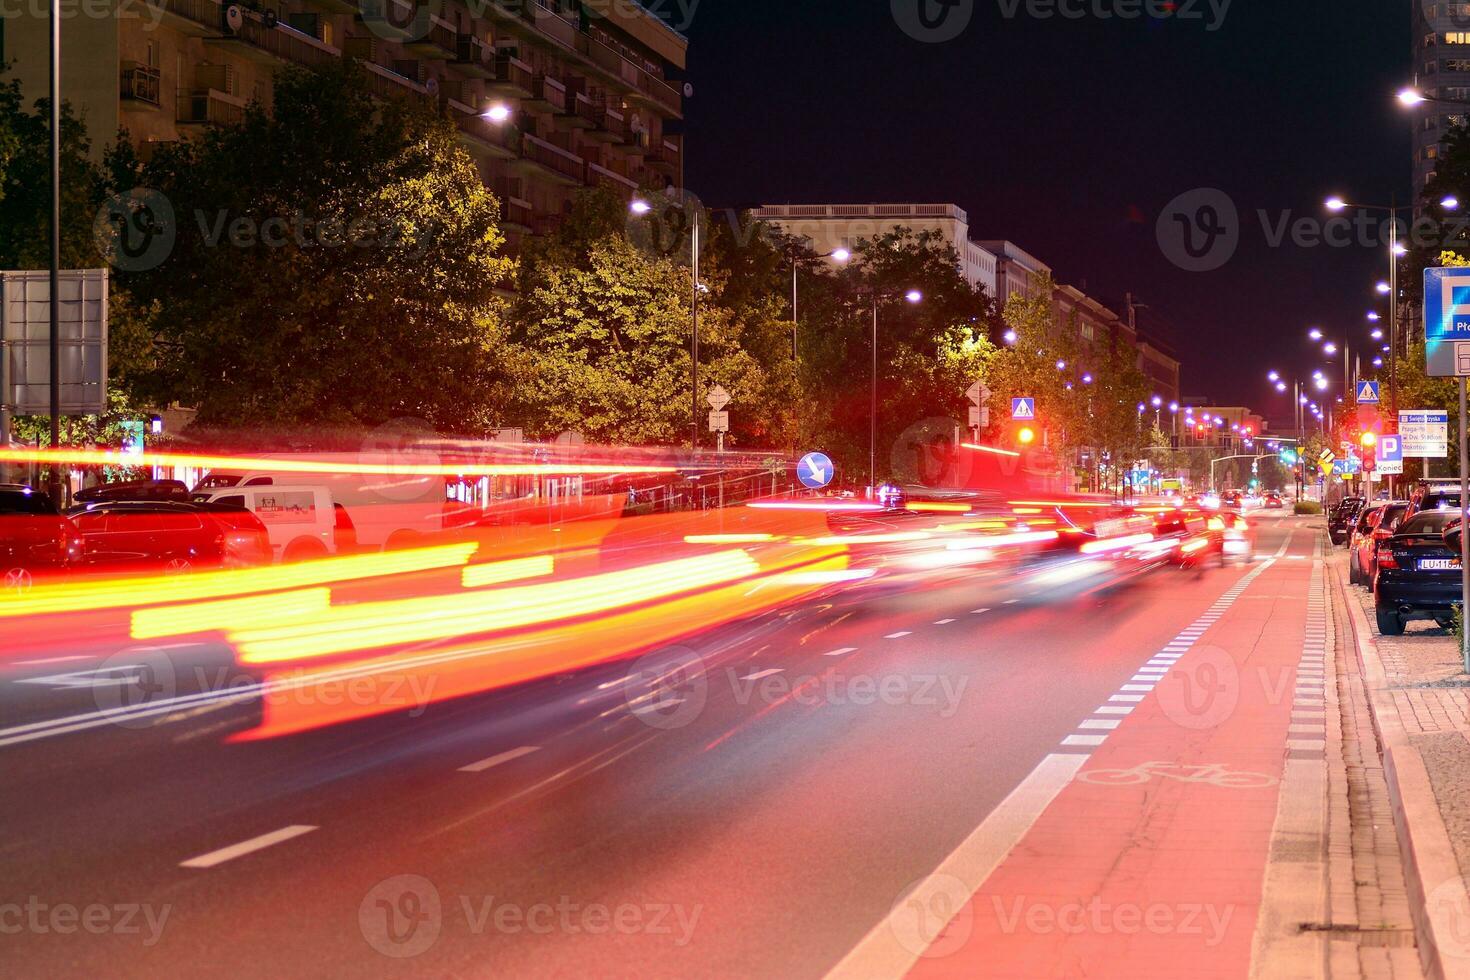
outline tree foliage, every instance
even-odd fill
[[[116,182],[162,196],[173,216],[174,242],[165,259],[149,268],[122,267],[118,277],[142,323],[128,339],[148,341],[141,387],[155,399],[195,405],[204,424],[315,423],[374,424],[409,415],[457,431],[476,431],[500,422],[510,380],[497,353],[504,339],[495,287],[509,283],[515,266],[500,253],[499,208],[448,120],[407,102],[374,103],[352,63],[325,72],[286,71],[276,77],[273,114],[253,103],[241,126],[212,128],[202,139],[169,144],[141,165],[120,150],[110,158]]]

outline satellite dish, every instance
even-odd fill
[[[692,83],[686,82],[683,86],[683,94],[685,98],[693,98],[695,90]]]
[[[231,33],[236,33],[243,27],[243,10],[238,4],[232,4],[224,8],[223,17],[225,29]]]
[[[438,96],[440,85],[439,80],[435,77],[429,77],[424,84],[429,95],[434,96]]]

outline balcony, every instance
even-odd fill
[[[470,105],[451,98],[446,101],[457,128],[467,143],[474,149],[482,150],[487,156],[503,159],[514,159],[516,155],[509,128],[503,124],[498,124],[486,119]]]
[[[521,141],[520,163],[527,167],[538,168],[556,180],[571,185],[580,185],[584,183],[585,165],[581,157],[530,134],[525,134]]]
[[[341,59],[341,50],[280,22],[273,27],[266,27],[259,15],[251,11],[246,11],[239,31],[233,34],[224,34],[205,38],[206,45],[220,46],[259,61],[282,61],[310,68],[324,68]]]
[[[637,182],[598,164],[587,162],[587,182],[592,186],[602,186],[629,197],[635,194],[639,188]]]
[[[567,109],[567,92],[565,86],[555,78],[544,73],[534,76],[532,93],[527,102],[527,106],[532,109],[562,113]]]
[[[527,232],[531,231],[535,223],[534,211],[531,204],[521,199],[513,197],[506,197],[502,210],[502,223],[508,227]]]
[[[681,172],[680,159],[681,155],[679,146],[666,139],[660,142],[652,143],[644,153],[645,164],[648,168],[665,174],[676,179]]]
[[[121,109],[151,109],[160,107],[161,83],[161,74],[158,68],[133,63],[124,69],[121,75]]]
[[[461,73],[480,78],[492,78],[495,72],[495,56],[493,50],[480,39],[472,35],[458,35],[455,52],[451,65]]]
[[[223,9],[217,0],[159,0],[157,6],[162,12],[162,22],[191,36],[204,37],[217,35],[223,27]]]
[[[402,42],[405,49],[424,58],[432,60],[442,60],[453,59],[457,56],[459,36],[454,26],[436,16],[429,14],[428,32],[421,38],[408,37]]]
[[[370,93],[376,97],[386,99],[398,99],[402,98],[428,100],[430,96],[426,87],[414,80],[407,78],[377,64],[363,61],[362,66],[367,72],[367,82]]]
[[[589,97],[580,93],[569,93],[568,105],[558,115],[558,121],[573,128],[591,130],[600,124],[601,112]]]
[[[243,122],[247,103],[244,99],[213,89],[181,90],[178,94],[176,122],[180,125],[213,125],[226,126],[237,125]]]
[[[534,88],[534,74],[529,65],[512,56],[503,54],[496,58],[493,71],[487,83],[487,90],[507,97],[518,98],[527,98],[531,96]]]

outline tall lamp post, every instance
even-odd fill
[[[793,326],[792,342],[793,362],[797,361],[798,353],[797,339],[798,335],[798,274],[801,260],[807,248],[799,242],[791,241],[786,245],[785,254],[791,266],[791,311]],[[847,248],[840,247],[831,251],[822,253],[812,253],[809,257],[813,259],[821,259],[830,258],[839,264],[846,264],[851,258],[851,253]]]
[[[693,208],[691,214],[692,269],[691,300],[692,326],[691,339],[691,454],[697,454],[699,447],[699,423],[700,409],[698,364],[699,352],[699,300],[701,291],[705,289],[699,278],[700,238],[700,213],[698,208]],[[643,199],[634,199],[630,204],[630,209],[634,214],[645,216],[653,210],[653,206]]]
[[[871,370],[870,405],[870,449],[869,484],[871,492],[876,493],[876,451],[878,424],[878,377],[879,306],[881,300],[896,294],[883,292],[874,287],[871,289],[872,307]],[[923,294],[916,289],[911,289],[903,294],[904,299],[911,304],[917,304],[923,300]]]

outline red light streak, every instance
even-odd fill
[[[604,464],[486,464],[470,462],[440,463],[411,462],[408,455],[375,463],[286,458],[210,455],[150,451],[135,455],[112,450],[62,448],[58,449],[20,449],[0,450],[0,462],[55,464],[82,466],[132,466],[147,465],[189,467],[200,469],[235,471],[258,470],[277,473],[462,477],[479,476],[593,475],[672,473],[677,469],[671,466]]]

